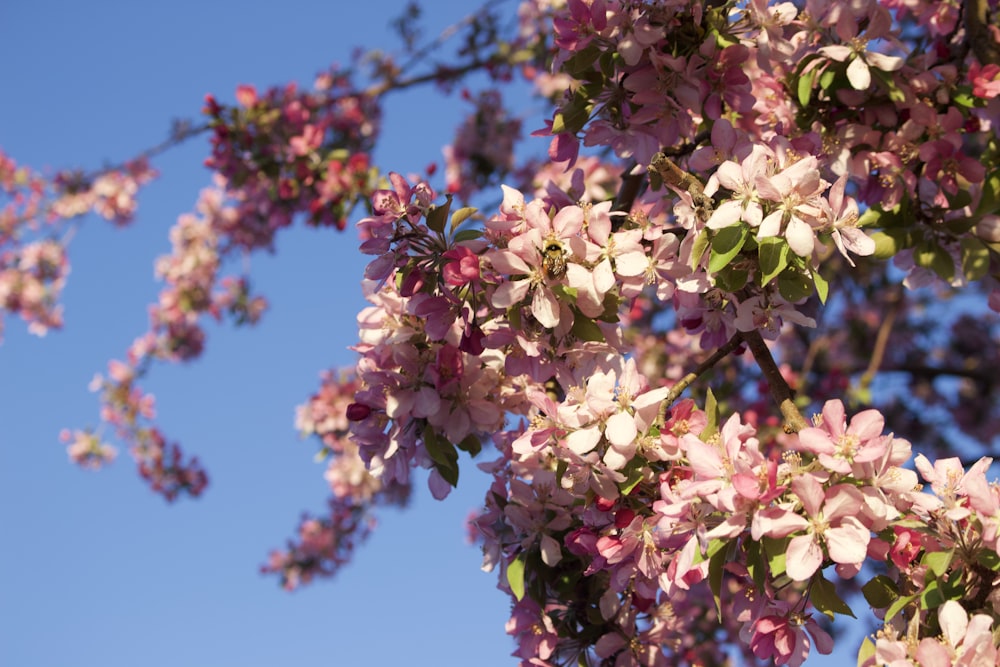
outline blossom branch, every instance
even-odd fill
[[[741,333],[742,340],[746,342],[765,378],[773,398],[778,405],[785,419],[787,430],[796,433],[810,425],[804,417],[794,403],[794,393],[782,375],[770,351],[759,332],[755,331]]]
[[[869,387],[880,367],[884,358],[889,337],[899,312],[902,300],[902,296],[898,289],[889,297],[890,307],[888,314],[882,322],[877,333],[875,344],[869,364],[859,381],[861,388],[865,389]]]
[[[993,38],[989,28],[988,14],[989,9],[987,0],[967,0],[964,7],[966,32],[969,45],[977,58],[983,65],[992,64],[1000,64],[1000,46]]]
[[[706,359],[672,386],[660,406],[658,423],[663,423],[670,407],[691,384],[696,381],[699,377],[712,368],[720,361],[738,348],[743,342],[741,334],[737,333],[733,337]]]

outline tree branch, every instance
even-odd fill
[[[660,406],[658,423],[663,424],[666,420],[666,414],[670,407],[691,384],[725,357],[738,348],[743,341],[738,332],[727,342],[701,363],[693,370],[680,379],[676,384],[672,386]]]
[[[967,41],[976,57],[982,65],[993,64],[1000,64],[1000,46],[993,38],[988,26],[989,9],[987,0],[966,0],[964,8]]]
[[[794,393],[783,377],[770,351],[759,332],[755,331],[741,333],[742,338],[747,344],[766,380],[772,396],[785,419],[785,431],[796,433],[810,425],[804,417],[794,403]]]

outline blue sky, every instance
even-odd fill
[[[169,250],[167,232],[178,216],[191,208],[210,175],[200,164],[208,153],[206,140],[198,139],[155,160],[162,176],[143,191],[137,223],[122,231],[92,217],[85,220],[69,246],[73,269],[65,295],[67,328],[39,340],[8,317],[0,361],[0,664],[11,667],[113,667],[327,665],[513,666],[512,643],[503,631],[509,602],[495,587],[495,574],[482,574],[478,550],[465,544],[464,519],[481,501],[487,480],[467,466],[456,493],[440,504],[421,485],[409,510],[383,513],[379,529],[340,576],[290,595],[256,572],[270,548],[284,544],[303,510],[321,510],[327,489],[311,443],[298,440],[292,412],[317,387],[319,370],[353,363],[354,315],[364,305],[358,285],[365,259],[357,253],[353,235],[294,228],[278,237],[277,255],[253,258],[254,285],[273,306],[255,329],[210,328],[206,357],[186,367],[157,367],[143,386],[156,394],[160,425],[208,467],[212,483],[203,499],[167,505],[143,487],[127,455],[99,474],[70,466],[58,431],[96,424],[98,402],[86,385],[146,327],[146,306],[157,297],[152,261]],[[345,62],[353,45],[386,45],[388,21],[400,13],[403,0],[325,3],[312,1],[142,4],[105,0],[77,4],[65,1],[7,3],[0,7],[0,57],[5,64],[4,100],[0,107],[0,146],[18,162],[38,168],[90,167],[125,159],[165,138],[171,119],[196,117],[206,92],[231,101],[237,84],[310,83],[314,74],[333,62]],[[402,172],[418,172],[439,156],[463,110],[462,102],[425,90],[389,98],[378,164]],[[434,0],[428,26],[440,30],[470,6],[458,0]]]
[[[278,254],[253,258],[255,285],[273,307],[256,329],[211,328],[206,357],[188,367],[157,367],[144,386],[156,394],[160,425],[202,460],[212,476],[204,499],[167,505],[143,487],[127,454],[101,473],[71,467],[57,436],[61,428],[96,425],[98,402],[86,385],[110,358],[119,357],[146,324],[146,306],[157,297],[152,261],[169,250],[167,231],[209,182],[206,141],[198,139],[154,162],[163,175],[142,193],[136,225],[120,231],[93,217],[85,220],[70,244],[72,271],[65,294],[66,328],[38,340],[17,320],[8,318],[0,356],[0,518],[0,664],[11,667],[255,666],[356,664],[381,665],[417,664],[498,666],[515,664],[504,628],[508,606],[492,575],[479,571],[480,553],[465,543],[464,517],[481,502],[485,481],[466,469],[456,494],[439,504],[421,487],[408,511],[383,513],[378,531],[338,578],[290,595],[256,572],[270,548],[284,544],[303,510],[320,510],[327,493],[313,443],[298,440],[292,411],[317,387],[320,369],[351,364],[363,265],[353,235],[295,229],[278,237]],[[92,167],[127,158],[165,138],[172,118],[197,116],[206,92],[231,101],[237,84],[273,85],[295,80],[309,86],[315,73],[347,58],[352,45],[386,45],[388,21],[399,14],[404,1],[206,3],[190,1],[144,4],[100,0],[89,3],[54,2],[6,3],[0,8],[0,58],[5,62],[0,144],[16,161],[35,167]],[[390,97],[379,164],[403,172],[420,170],[439,157],[462,103],[429,91]],[[429,26],[440,28],[461,15],[468,3],[435,0]]]

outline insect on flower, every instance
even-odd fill
[[[566,256],[566,252],[561,242],[553,238],[546,241],[542,254],[542,267],[546,276],[551,279],[557,279],[563,276],[566,272],[567,265]]]

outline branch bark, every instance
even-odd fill
[[[741,333],[742,338],[747,344],[766,380],[770,391],[784,418],[786,431],[796,433],[810,425],[794,403],[794,393],[783,377],[770,351],[759,332],[755,331]]]

